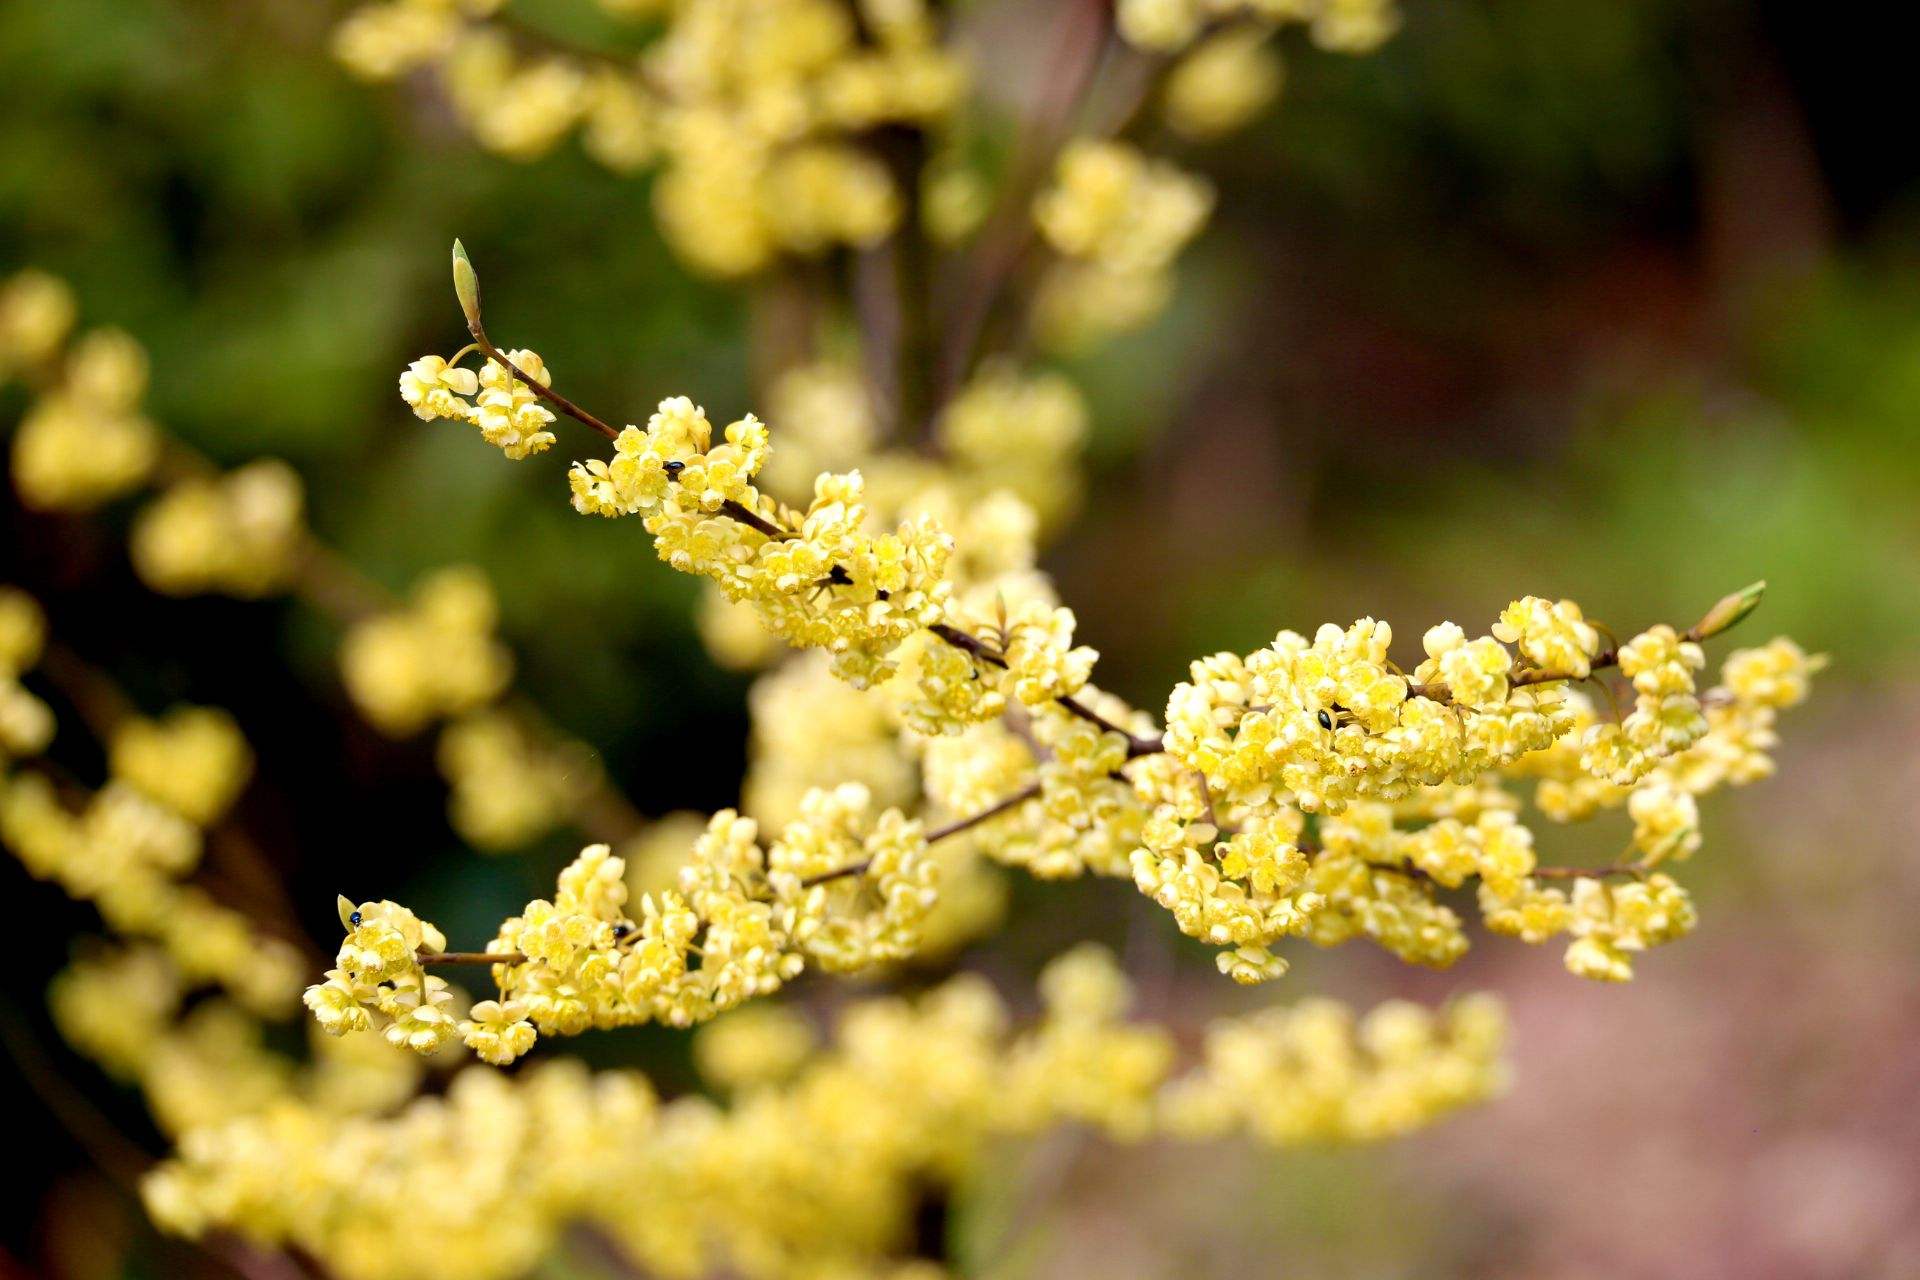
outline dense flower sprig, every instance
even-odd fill
[[[1760,586],[1727,597],[1684,634],[1662,623],[1609,651],[1575,602],[1520,598],[1479,638],[1448,622],[1425,632],[1425,659],[1409,674],[1391,660],[1392,628],[1372,619],[1279,636],[1258,653],[1202,658],[1167,700],[1166,729],[1090,685],[1097,654],[1075,640],[1075,619],[1028,566],[989,576],[958,596],[941,571],[958,554],[952,538],[924,516],[914,527],[926,576],[876,576],[874,563],[906,560],[907,536],[873,533],[857,476],[821,475],[814,505],[803,515],[764,499],[752,484],[772,451],[768,428],[748,415],[716,447],[706,415],[684,399],[664,401],[645,429],[614,430],[543,385],[553,404],[616,441],[616,460],[574,466],[574,506],[587,514],[639,514],[669,564],[712,579],[790,644],[827,651],[833,671],[859,688],[877,683],[922,755],[928,797],[966,815],[953,826],[981,854],[1047,876],[1128,875],[1191,935],[1219,948],[1219,969],[1241,983],[1267,981],[1287,969],[1273,945],[1292,936],[1329,946],[1364,936],[1409,962],[1445,967],[1468,947],[1460,917],[1436,895],[1474,880],[1488,927],[1535,943],[1571,931],[1568,968],[1584,977],[1630,977],[1629,953],[1685,935],[1696,917],[1680,886],[1653,868],[1697,848],[1697,794],[1764,774],[1774,712],[1820,665],[1785,641],[1728,659],[1741,681],[1698,694],[1701,642],[1733,626],[1759,603]],[[1537,777],[1537,805],[1557,821],[1625,807],[1634,821],[1635,860],[1588,876],[1539,867],[1533,838],[1505,781]],[[1632,680],[1638,702],[1620,723],[1601,719],[1574,684],[1614,666]],[[456,245],[455,282],[477,346],[489,351],[471,265]],[[847,866],[862,873],[884,862],[841,841]],[[735,875],[749,903],[762,898],[751,873]],[[757,983],[769,991],[786,977],[774,964]],[[1541,880],[1573,876],[1572,896]],[[831,860],[815,858],[811,875],[832,876]],[[821,789],[800,807],[826,805]],[[1303,841],[1311,817],[1320,843]]]

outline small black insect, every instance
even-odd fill
[[[627,936],[632,930],[632,926],[625,923],[621,923],[614,926],[613,933],[616,939],[621,939]]]
[[[358,927],[362,924],[362,915],[360,911],[356,910],[350,914],[349,919],[351,926]]]
[[[1319,723],[1323,729],[1330,731],[1334,729],[1334,721],[1327,710],[1323,709],[1318,712],[1317,718]]]
[[[670,479],[676,479],[685,468],[686,464],[679,460],[670,460],[663,464],[663,469]]]

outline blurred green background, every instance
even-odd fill
[[[1774,584],[1742,642],[1783,631],[1835,658],[1813,705],[1788,717],[1780,779],[1708,805],[1708,848],[1689,871],[1704,913],[1700,937],[1646,960],[1632,988],[1595,990],[1560,974],[1557,954],[1488,941],[1451,974],[1408,974],[1358,948],[1312,957],[1258,999],[1500,988],[1515,1002],[1520,1077],[1509,1101],[1396,1149],[1274,1158],[1151,1148],[1115,1155],[1073,1136],[1013,1155],[956,1227],[974,1271],[1011,1275],[1903,1276],[1920,1274],[1920,1151],[1915,829],[1920,809],[1920,173],[1893,40],[1817,7],[1732,0],[1411,0],[1403,32],[1376,56],[1346,60],[1292,45],[1283,101],[1254,130],[1182,158],[1218,179],[1223,202],[1162,322],[1071,369],[1096,408],[1089,509],[1049,559],[1112,688],[1153,707],[1193,656],[1368,613],[1394,619],[1406,641],[1443,616],[1480,626],[1517,594],[1572,595],[1619,628],[1692,617],[1722,592],[1761,576]],[[154,417],[222,462],[277,454],[302,470],[316,528],[389,587],[454,559],[482,563],[500,590],[524,685],[648,813],[733,804],[743,759],[745,678],[715,671],[691,630],[692,583],[665,570],[633,528],[575,517],[563,499],[568,446],[511,468],[452,426],[416,422],[393,391],[406,360],[460,341],[444,256],[458,234],[483,268],[496,334],[542,351],[578,400],[629,417],[682,392],[730,417],[752,406],[746,296],[689,278],[652,229],[646,181],[614,177],[568,149],[528,166],[482,156],[425,93],[355,84],[324,52],[333,7],[276,0],[6,0],[0,14],[0,275],[32,263],[72,281],[88,322],[122,324],[152,350]],[[400,898],[467,939],[550,883],[565,842],[511,860],[475,857],[448,832],[430,745],[385,742],[344,712],[325,626],[294,605],[160,600],[137,587],[124,560],[124,510],[81,521],[30,516],[6,504],[0,574],[45,599],[56,630],[157,708],[178,697],[236,708],[261,759],[250,811],[321,937],[335,892]],[[91,1173],[86,1150],[0,1065],[30,1186],[0,1209],[0,1274],[171,1275],[190,1265]],[[1153,1003],[1225,1009],[1239,998],[1123,886],[1023,886],[994,973],[1014,982],[1071,938],[1123,944]],[[56,1073],[133,1134],[151,1137],[137,1106],[60,1048],[43,1015],[43,985],[91,917],[7,862],[0,874],[19,922],[3,1015]],[[592,1057],[684,1072],[670,1035],[587,1042]]]

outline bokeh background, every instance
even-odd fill
[[[1259,646],[1279,628],[1374,613],[1413,635],[1442,616],[1473,625],[1519,593],[1570,594],[1618,626],[1691,618],[1722,592],[1762,576],[1774,584],[1743,641],[1784,630],[1834,659],[1813,703],[1788,717],[1778,779],[1707,803],[1708,848],[1689,870],[1704,918],[1698,937],[1649,957],[1626,989],[1566,978],[1555,951],[1486,941],[1449,974],[1412,973],[1359,947],[1308,956],[1264,1000],[1327,990],[1359,1000],[1496,988],[1515,1010],[1518,1080],[1507,1100],[1398,1146],[1326,1154],[1112,1147],[1072,1134],[1015,1151],[963,1200],[953,1228],[970,1272],[998,1276],[1906,1277],[1920,1275],[1920,682],[1920,147],[1905,129],[1907,54],[1863,15],[1746,0],[1410,0],[1403,32],[1373,57],[1293,56],[1282,100],[1258,127],[1186,159],[1220,181],[1220,213],[1183,265],[1177,306],[1154,327],[1071,369],[1096,409],[1088,510],[1049,559],[1112,688],[1154,706],[1194,654]],[[273,453],[301,469],[315,526],[371,576],[399,590],[426,567],[473,559],[497,584],[525,686],[648,813],[733,804],[744,758],[744,678],[715,670],[692,631],[693,583],[664,569],[633,528],[575,517],[564,503],[565,447],[514,468],[455,428],[413,420],[392,385],[408,358],[459,342],[444,255],[458,233],[484,268],[490,303],[586,403],[631,415],[682,391],[729,418],[753,404],[747,300],[679,269],[652,228],[646,183],[601,171],[569,149],[530,166],[482,156],[428,97],[355,84],[324,52],[332,7],[275,0],[5,0],[0,23],[0,276],[34,263],[72,280],[90,322],[124,325],[153,352],[153,415],[223,463]],[[247,808],[307,925],[330,937],[333,894],[398,897],[466,940],[550,884],[567,843],[483,859],[451,835],[429,745],[387,742],[345,710],[326,624],[294,604],[162,600],[137,586],[125,561],[124,512],[77,520],[33,516],[0,506],[0,574],[46,601],[55,629],[155,709],[181,697],[237,710],[260,758]],[[100,1165],[100,1142],[158,1145],[138,1103],[63,1049],[44,1016],[44,984],[92,916],[5,859],[1,1088],[18,1182],[0,1204],[0,1275],[194,1275],[213,1264],[156,1239]],[[1089,935],[1119,946],[1153,1010],[1190,1018],[1245,1002],[1127,886],[1018,884],[1006,938],[960,958],[1018,991],[1045,958]],[[685,1083],[685,1047],[667,1033],[586,1039],[583,1052]]]

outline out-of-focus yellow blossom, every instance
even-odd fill
[[[185,1136],[175,1157],[149,1176],[143,1189],[150,1212],[168,1229],[191,1236],[222,1228],[263,1246],[299,1245],[348,1280],[502,1280],[525,1271],[575,1223],[601,1230],[639,1270],[676,1276],[724,1271],[748,1276],[897,1275],[917,1188],[953,1186],[975,1173],[993,1138],[1078,1121],[1120,1138],[1240,1133],[1271,1144],[1365,1140],[1405,1132],[1497,1094],[1504,1081],[1501,1014],[1489,1000],[1463,999],[1436,1015],[1395,1003],[1359,1019],[1327,1001],[1215,1024],[1203,1063],[1182,1073],[1165,1030],[1124,1020],[1128,988],[1109,958],[1085,949],[1060,958],[1042,977],[1047,1013],[1036,1026],[1014,1030],[999,998],[978,977],[961,976],[918,998],[862,1000],[843,1013],[832,1046],[809,1055],[792,1015],[738,1012],[702,1032],[695,1050],[710,1081],[735,1091],[728,1108],[694,1095],[659,1106],[642,1077],[622,1072],[591,1075],[576,1062],[548,1062],[511,1077],[475,1066],[457,1075],[443,1098],[419,1100],[394,1116],[338,1115],[290,1098]]]
[[[1050,245],[1065,257],[1095,261],[1110,269],[1123,272],[1152,272],[1166,267],[1204,223],[1212,208],[1213,192],[1209,184],[1164,161],[1155,161],[1123,143],[1076,140],[1060,154],[1054,185],[1040,195],[1035,206],[1035,217]]]
[[[112,774],[199,826],[207,827],[222,815],[244,787],[252,771],[253,756],[234,718],[219,708],[181,706],[157,720],[135,718],[118,727],[109,748],[109,766]]]
[[[1358,54],[1375,49],[1397,30],[1399,18],[1394,0],[1120,0],[1115,14],[1120,35],[1138,49],[1170,54],[1186,48],[1211,24],[1235,20],[1251,20],[1261,32],[1283,23],[1302,23],[1317,46],[1333,51]]]
[[[0,672],[0,764],[4,764],[8,756],[23,758],[39,755],[52,739],[55,729],[53,714],[46,704],[10,676]]]
[[[1078,503],[1080,484],[1075,463],[1089,433],[1089,419],[1084,400],[1072,382],[1058,373],[1026,377],[1009,364],[996,363],[981,371],[944,409],[935,428],[940,447],[986,492],[1001,487],[1023,498],[1045,523],[1059,520]]]
[[[343,640],[340,657],[346,687],[358,707],[377,728],[395,737],[412,734],[436,719],[461,714],[487,703],[504,688],[513,670],[510,653],[493,637],[497,606],[484,574],[474,567],[458,566],[438,570],[419,581],[408,607],[358,623]]]
[[[61,280],[41,270],[28,268],[0,283],[0,381],[17,370],[33,370],[50,362],[73,327],[79,311],[71,289]]]
[[[771,664],[789,652],[781,640],[763,627],[753,607],[743,600],[730,600],[713,583],[703,584],[695,615],[695,625],[708,655],[718,666],[731,671],[755,671]]]
[[[0,586],[0,765],[4,765],[8,756],[24,758],[39,754],[51,740],[55,729],[53,713],[42,701],[18,682],[18,678],[38,661],[45,642],[45,618],[33,598],[12,587]]]
[[[14,587],[0,585],[0,676],[15,677],[30,669],[39,659],[44,647],[46,636],[45,617],[36,601],[26,593]]]
[[[558,826],[596,780],[599,773],[588,749],[578,743],[538,738],[520,718],[505,710],[493,709],[466,713],[446,726],[438,743],[437,761],[451,788],[450,814],[455,830],[479,848],[492,851],[515,848]]]
[[[677,887],[679,872],[687,860],[687,852],[708,825],[708,817],[689,811],[668,814],[650,822],[622,845],[619,851],[626,868],[629,901],[637,901],[648,895],[657,895]]]
[[[748,695],[752,724],[748,772],[742,789],[743,809],[771,829],[796,818],[807,791],[851,781],[866,787],[872,800],[883,807],[908,803],[917,793],[912,763],[899,746],[897,728],[886,701],[850,688],[833,677],[824,658],[807,653],[759,678]]]
[[[13,483],[23,502],[37,510],[88,511],[139,486],[151,473],[158,456],[159,437],[152,423],[139,414],[93,404],[62,388],[41,396],[23,417],[14,436],[12,451]]]
[[[1205,224],[1215,198],[1209,183],[1120,142],[1081,139],[1071,142],[1060,154],[1053,184],[1036,198],[1033,214],[1048,244],[1065,259],[1050,270],[1036,302],[1036,326],[1055,348],[1070,349],[1142,324],[1162,309],[1171,293],[1169,269],[1174,258]]]
[[[780,449],[772,451],[758,477],[764,486],[781,496],[798,497],[810,493],[815,476],[824,470],[840,470],[859,465],[870,456],[879,437],[879,428],[864,380],[853,366],[840,361],[819,361],[794,367],[782,373],[770,390],[770,410],[780,426]]]
[[[141,945],[79,957],[56,977],[49,990],[49,1005],[57,1028],[73,1047],[121,1080],[136,1080],[152,1057],[154,1046],[168,1029],[184,995],[183,983],[165,953],[149,945]]]
[[[1777,637],[1760,648],[1737,650],[1729,654],[1723,666],[1723,680],[1736,699],[1745,703],[1777,709],[1785,709],[1799,704],[1807,695],[1810,677],[1827,666],[1827,655],[1808,655],[1789,637]]]
[[[255,599],[284,589],[297,571],[306,536],[302,518],[302,486],[294,469],[277,460],[259,460],[214,478],[193,477],[177,482],[140,512],[130,532],[130,550],[135,568],[149,587],[165,594],[179,596],[214,593]]]
[[[1146,272],[1121,270],[1099,263],[1067,261],[1052,265],[1044,277],[1034,305],[1034,328],[1049,351],[1069,355],[1083,355],[1114,335],[1137,330],[1165,310],[1174,292],[1171,273],[1163,270]]]
[[[1162,107],[1169,125],[1178,133],[1190,139],[1212,139],[1244,126],[1279,95],[1283,81],[1283,64],[1266,31],[1256,26],[1238,26],[1221,31],[1188,50],[1169,72],[1163,92]]]
[[[0,837],[35,878],[56,882],[69,896],[93,903],[110,929],[128,938],[157,941],[190,983],[217,983],[250,1008],[265,1013],[285,1008],[297,988],[302,962],[289,945],[260,935],[241,914],[214,902],[200,889],[178,882],[195,868],[202,852],[200,834],[186,819],[122,782],[111,783],[90,798],[80,814],[68,810],[44,775],[26,774],[0,779]]]
[[[778,1084],[794,1076],[817,1047],[817,1034],[811,1022],[789,1007],[764,1003],[733,1011],[699,1029],[693,1040],[694,1060],[702,1078],[720,1089],[737,1091]]]
[[[1163,1094],[1161,1123],[1177,1135],[1214,1138],[1243,1128],[1258,1140],[1275,1144],[1377,1140],[1424,1127],[1463,1107],[1499,1096],[1508,1078],[1501,1058],[1506,1035],[1505,1016],[1498,1002],[1487,996],[1468,996],[1435,1013],[1401,1000],[1380,1005],[1357,1022],[1349,1010],[1331,1001],[1314,1000],[1212,1025],[1206,1036],[1203,1065]]]

